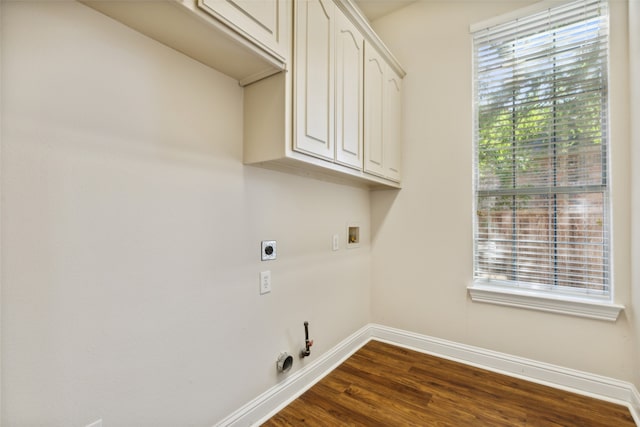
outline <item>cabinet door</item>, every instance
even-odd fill
[[[270,49],[288,59],[289,31],[290,19],[291,15],[290,0],[198,0],[198,6],[218,19],[226,23],[249,39]]]
[[[401,99],[402,79],[388,66],[385,76],[384,110],[383,139],[383,160],[384,174],[386,178],[399,182],[401,177],[401,120],[402,116]]]
[[[306,0],[295,2],[295,71],[294,136],[294,150],[329,160],[334,160],[334,32],[334,6],[332,0]]]
[[[383,108],[385,85],[385,81],[384,77],[386,65],[376,50],[365,42],[364,97],[364,171],[375,175],[384,176],[384,172],[383,161],[384,157],[383,146],[383,124],[384,112]]]
[[[335,134],[336,149],[335,158],[338,163],[361,170],[363,166],[363,156],[362,152],[363,144],[362,128],[363,124],[363,62],[364,38],[348,18],[336,9],[335,22],[336,75],[335,80],[336,88],[335,111]]]

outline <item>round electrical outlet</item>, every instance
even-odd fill
[[[271,260],[275,260],[277,255],[276,252],[276,241],[262,241],[261,246],[261,259],[262,261]]]

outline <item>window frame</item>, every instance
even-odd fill
[[[467,288],[472,301],[489,303],[597,319],[615,321],[625,306],[613,302],[614,293],[612,263],[613,248],[612,239],[613,227],[611,197],[605,199],[607,205],[609,241],[607,245],[608,269],[608,293],[604,295],[591,295],[586,291],[571,289],[567,292],[548,289],[549,285],[541,285],[537,290],[535,286],[527,287],[516,287],[512,282],[486,279],[475,279]],[[569,0],[560,3],[555,0],[541,2],[471,26],[469,30],[472,34],[481,30],[520,19],[575,1]],[[475,176],[479,153],[475,135],[474,138],[473,150],[474,166],[473,199],[473,249],[474,277],[477,250],[476,235],[478,228],[476,210],[480,190],[476,187]],[[474,67],[472,74],[473,84],[473,117],[474,135],[478,127],[478,108],[476,86],[477,72],[474,58],[472,62]],[[606,181],[604,195],[611,194],[610,175],[611,171],[610,144],[608,144],[606,154]],[[607,124],[610,124],[608,88],[605,93]],[[515,194],[523,190],[515,188],[511,192]]]

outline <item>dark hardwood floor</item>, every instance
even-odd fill
[[[627,407],[625,407],[457,363],[376,341],[371,341],[314,386],[266,422],[263,426],[470,426],[546,426],[615,427],[636,426]]]

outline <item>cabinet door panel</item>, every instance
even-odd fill
[[[385,87],[384,76],[385,64],[376,51],[365,43],[365,63],[364,82],[365,86],[364,107],[365,116],[364,119],[364,137],[365,141],[364,150],[365,157],[364,168],[366,172],[377,175],[384,176],[383,159],[384,161],[383,144],[383,96]]]
[[[335,105],[336,119],[336,162],[358,169],[362,169],[363,163],[362,149],[363,139],[362,135],[363,109],[362,95],[363,87],[363,58],[364,40],[362,35],[349,20],[346,16],[336,12],[336,101]]]
[[[251,39],[269,48],[287,58],[288,54],[288,42],[287,15],[291,12],[289,0],[198,0],[198,6],[220,19],[230,24]]]
[[[383,149],[385,177],[398,182],[400,181],[401,159],[401,119],[402,115],[401,110],[401,79],[388,66],[385,78],[385,87],[384,114],[385,120],[383,132],[384,149]]]
[[[333,126],[334,78],[333,3],[329,0],[309,0],[296,3],[296,56],[295,73],[296,105],[295,111],[296,117],[295,124],[296,128],[295,149],[313,155],[332,160],[334,159]]]

